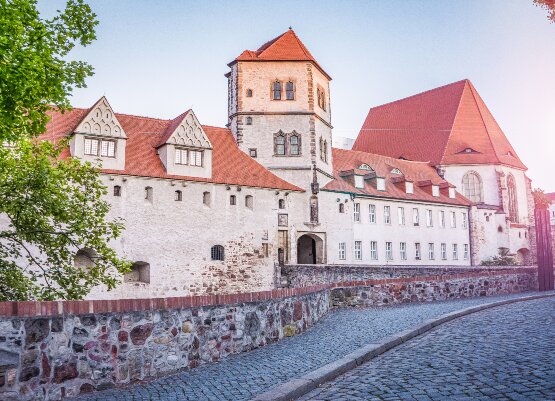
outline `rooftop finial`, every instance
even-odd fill
[[[292,26],[289,26],[289,30],[292,30]]]

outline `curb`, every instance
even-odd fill
[[[466,315],[503,305],[551,297],[555,297],[555,293],[551,292],[547,294],[534,295],[493,302],[467,308],[445,314],[433,319],[426,320],[416,326],[387,337],[380,342],[368,344],[348,354],[344,357],[305,374],[299,378],[292,379],[252,398],[251,401],[291,401],[303,396],[317,387],[358,366],[415,337],[427,332],[440,325]]]

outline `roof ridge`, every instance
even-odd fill
[[[281,38],[289,31],[286,31],[273,39],[265,43],[261,46],[255,51],[254,52],[256,53],[257,57],[260,56],[270,48]]]
[[[376,156],[389,160],[397,161],[401,163],[410,163],[423,164],[430,165],[431,162],[429,161],[410,160],[404,159],[395,158],[390,156],[369,152],[350,149],[345,149],[332,147],[332,149],[333,149],[344,152],[354,152],[359,154]]]
[[[307,58],[313,59],[313,57],[308,51],[300,39],[292,29],[290,29],[285,33],[291,32],[296,40],[303,53],[304,53]]]
[[[428,93],[437,91],[444,88],[458,84],[462,82],[471,82],[467,79],[463,79],[458,81],[443,85],[439,87],[434,88],[423,91],[407,97],[399,99],[386,103],[376,106],[369,108],[371,109],[375,109],[394,104],[403,101]]]

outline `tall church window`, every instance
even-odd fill
[[[507,178],[508,197],[509,205],[509,219],[511,222],[518,223],[518,208],[517,197],[516,186],[514,178],[512,174],[509,174]]]
[[[463,177],[462,182],[463,194],[470,200],[475,203],[483,203],[483,196],[482,181],[480,177],[477,172],[472,171],[468,171]]]
[[[295,156],[300,154],[299,143],[299,136],[297,135],[292,135],[289,137],[290,147],[290,154]]]
[[[282,89],[281,82],[277,81],[276,80],[273,84],[273,100],[281,100],[281,93]]]
[[[285,135],[281,134],[280,135],[276,135],[274,139],[275,153],[277,155],[284,155],[286,154],[285,149]]]
[[[293,82],[290,81],[286,83],[286,99],[289,100],[294,100],[294,86]]]

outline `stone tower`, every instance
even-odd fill
[[[291,28],[288,31],[263,45],[256,51],[246,50],[229,64],[230,70],[226,75],[228,79],[228,125],[233,133],[240,148],[267,168],[282,178],[303,188],[312,196],[311,211],[320,187],[326,184],[332,177],[332,154],[331,150],[332,136],[329,83],[331,78],[319,65]]]

